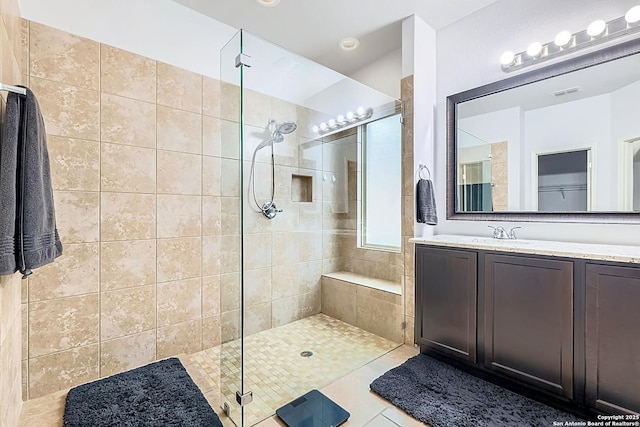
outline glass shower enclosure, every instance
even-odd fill
[[[221,51],[220,95],[221,171],[220,303],[221,307],[220,401],[231,420],[238,426],[250,426],[272,415],[277,408],[312,389],[324,386],[331,378],[324,376],[319,380],[312,373],[320,368],[312,361],[324,351],[322,346],[312,348],[313,336],[300,337],[306,347],[297,344],[295,322],[322,314],[321,275],[349,268],[343,250],[357,251],[356,227],[346,227],[358,221],[355,188],[362,178],[355,157],[360,154],[357,133],[353,159],[342,158],[336,161],[337,144],[325,143],[336,140],[335,134],[354,132],[359,125],[395,114],[399,109],[396,100],[322,66],[240,30]],[[280,365],[271,361],[284,361],[294,357],[304,362],[299,368],[284,362]],[[319,323],[338,325],[336,320],[320,316]],[[268,335],[274,329],[281,329],[285,335]],[[264,339],[259,344],[252,338],[261,334]],[[384,352],[398,345],[389,341]],[[355,363],[361,366],[368,360],[358,359]],[[394,260],[403,258],[396,252]]]

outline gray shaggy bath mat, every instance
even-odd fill
[[[68,427],[152,427],[166,427],[170,426],[191,427],[222,427],[220,420],[178,359],[170,358],[73,388],[67,394],[63,426]]]
[[[408,360],[400,366],[390,370],[372,382],[370,388],[376,393],[415,418],[433,427],[477,427],[510,426],[527,427],[554,426],[553,422],[582,421],[573,415],[556,409],[535,401],[473,376],[425,355],[421,354]]]

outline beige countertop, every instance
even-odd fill
[[[506,252],[521,253],[573,258],[632,263],[640,263],[640,246],[629,246],[551,241],[516,239],[496,239],[489,237],[457,235],[436,235],[428,237],[413,238],[409,241],[417,244],[497,251]]]

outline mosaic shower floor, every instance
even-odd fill
[[[253,391],[253,402],[245,407],[245,425],[252,425],[274,414],[275,410],[312,389],[318,389],[329,384],[401,345],[322,314],[318,314],[280,327],[264,331],[244,338],[245,390]],[[210,384],[212,391],[220,389],[220,393],[217,397],[214,391],[208,398],[212,404],[227,402],[231,403],[231,419],[239,421],[239,408],[236,403],[235,392],[240,389],[240,339],[217,347],[186,356],[185,365],[193,376],[199,377],[196,383],[205,380]],[[313,352],[311,357],[302,357],[301,352]],[[223,364],[219,363],[222,354]]]

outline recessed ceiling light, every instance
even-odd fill
[[[338,44],[340,48],[346,51],[350,51],[356,49],[359,45],[360,44],[359,40],[353,37],[348,37],[340,40]]]
[[[263,6],[269,7],[273,7],[279,4],[280,0],[256,0],[257,3]]]

